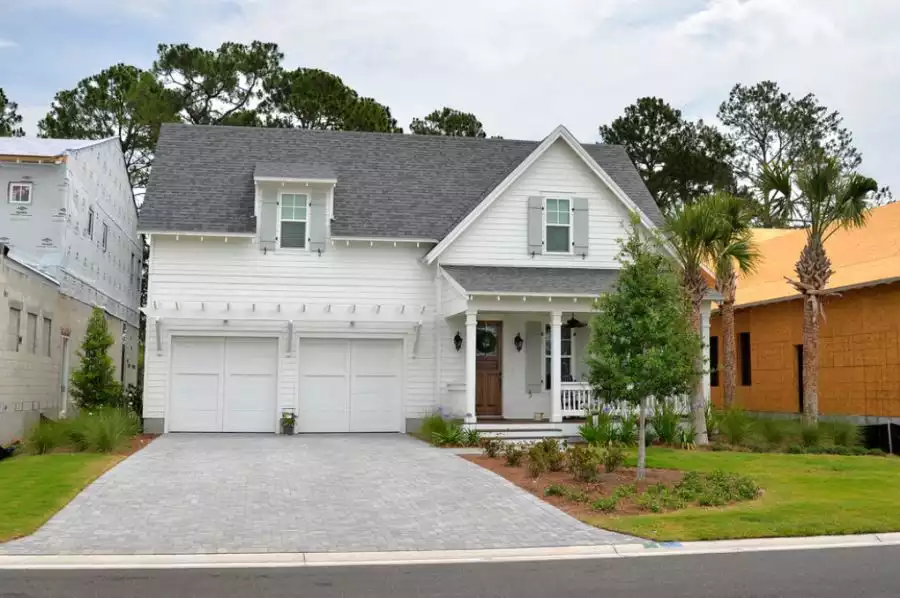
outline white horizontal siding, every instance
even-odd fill
[[[405,417],[418,417],[433,411],[436,405],[434,378],[434,323],[435,311],[434,268],[419,263],[425,249],[336,244],[320,256],[293,249],[262,254],[257,245],[242,239],[210,239],[203,241],[154,237],[151,244],[149,304],[169,309],[177,302],[182,312],[192,307],[192,319],[162,318],[162,355],[157,351],[155,324],[148,320],[144,407],[145,418],[164,418],[169,384],[169,345],[172,334],[270,334],[279,336],[278,403],[280,408],[296,406],[298,374],[295,345],[306,337],[386,336],[403,340],[408,351],[405,366]],[[256,304],[259,309],[279,303],[310,306],[305,318],[294,320],[293,353],[286,354],[288,313],[282,321],[251,321],[235,319],[224,325],[221,308],[227,302],[236,313]],[[406,305],[407,313],[419,313],[425,307],[417,348],[415,341],[415,322],[383,321],[360,321],[351,328],[347,322],[330,320],[323,308],[331,303],[334,312],[348,313],[348,307],[354,305],[370,314],[374,305],[391,306],[395,314],[399,306]],[[196,312],[202,302],[210,315]]]
[[[444,252],[439,261],[444,264],[467,264],[471,265],[618,268],[615,258],[619,249],[616,239],[623,238],[629,217],[628,209],[598,178],[564,141],[558,140]],[[589,253],[586,259],[572,255],[536,255],[533,259],[528,252],[527,233],[528,196],[584,197],[589,199]]]

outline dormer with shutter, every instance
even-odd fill
[[[256,192],[255,213],[260,251],[265,253],[284,250],[313,252],[320,255],[326,250],[333,210],[334,188],[338,181],[331,166],[318,164],[262,162],[255,165],[254,180]]]

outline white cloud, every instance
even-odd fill
[[[278,42],[285,52],[287,66],[315,66],[336,73],[361,93],[388,104],[404,128],[414,118],[446,104],[478,114],[488,132],[511,138],[540,138],[562,122],[584,141],[597,139],[597,126],[619,115],[623,107],[643,95],[657,95],[684,109],[689,116],[714,119],[717,107],[734,84],[773,79],[796,96],[814,92],[827,107],[840,111],[864,155],[863,170],[899,190],[900,86],[900,37],[894,32],[900,19],[900,3],[892,0],[620,0],[458,0],[452,3],[424,0],[150,0],[139,2],[114,0],[80,0],[83,10],[114,10],[172,20],[195,31],[190,42],[211,47],[227,40],[244,41],[259,39]],[[31,0],[56,4],[63,0]]]
[[[15,47],[19,44],[11,40],[0,38],[0,49]]]

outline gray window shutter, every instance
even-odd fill
[[[589,214],[588,199],[576,197],[572,199],[574,204],[573,223],[573,244],[574,254],[584,257],[588,256],[589,244]]]
[[[528,229],[528,253],[531,257],[542,253],[542,242],[543,236],[542,232],[543,220],[543,198],[539,196],[530,196],[528,199],[528,221],[527,225]]]
[[[525,346],[526,356],[526,391],[533,393],[538,393],[543,391],[544,387],[542,379],[542,362],[544,359],[545,349],[541,323],[528,321],[525,326],[526,338]]]
[[[262,198],[258,220],[259,240],[260,250],[264,252],[275,251],[277,244],[278,208],[277,195],[273,192],[268,192],[264,191]]]
[[[326,247],[326,215],[327,193],[323,191],[313,191],[311,194],[309,215],[308,220],[308,234],[309,251],[321,253],[325,251]]]

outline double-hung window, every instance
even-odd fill
[[[32,183],[9,183],[9,203],[14,204],[30,204],[32,200]]]
[[[308,196],[304,194],[295,194],[285,193],[280,196],[280,225],[279,238],[281,247],[290,248],[304,248],[306,245]]]
[[[571,200],[548,198],[545,204],[545,221],[544,248],[546,253],[572,253],[572,221]]]
[[[574,380],[572,370],[572,350],[573,346],[572,341],[572,329],[564,324],[561,328],[561,351],[560,355],[561,365],[561,382],[570,382]],[[549,390],[551,388],[552,366],[552,356],[551,329],[549,325],[545,329],[545,388]]]

